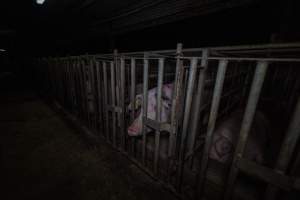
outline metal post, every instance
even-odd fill
[[[201,109],[203,93],[205,82],[206,73],[208,65],[208,59],[207,61],[208,53],[208,49],[204,49],[202,53],[201,66],[200,70],[198,83],[196,96],[195,100],[196,104],[194,109],[195,113],[193,120],[192,118],[191,133],[187,146],[188,146],[188,154],[192,154],[194,149],[195,142],[197,133],[197,129],[200,115],[200,109]],[[192,163],[191,161],[190,165]]]
[[[157,89],[157,96],[156,103],[157,101],[156,108],[156,121],[160,123],[161,121],[161,111],[162,95],[163,81],[164,63],[164,59],[160,57],[159,62],[158,76]],[[155,135],[155,142],[154,165],[154,173],[157,174],[158,170],[159,151],[160,149],[160,131],[156,130]]]
[[[96,62],[96,73],[97,89],[97,98],[98,112],[98,116],[99,122],[98,120],[99,125],[99,129],[102,135],[103,133],[104,135],[104,125],[103,114],[104,116],[103,109],[103,96],[101,84],[100,68],[100,64],[97,60]]]
[[[180,102],[182,91],[182,84],[183,80],[184,72],[183,62],[181,58],[182,54],[182,44],[178,43],[177,46],[176,55],[177,53],[176,62],[176,69],[174,85],[172,99],[171,121],[171,132],[169,137],[168,158],[168,173],[167,171],[168,177],[168,182],[170,182],[172,170],[172,165],[175,153],[177,136],[178,124],[178,119],[179,119],[178,115],[180,106]]]
[[[179,160],[179,169],[177,179],[177,186],[179,191],[181,190],[182,178],[183,175],[184,161],[185,152],[186,140],[188,128],[191,106],[193,96],[194,86],[196,75],[198,59],[196,58],[192,58],[190,62],[191,62],[191,65],[189,74],[188,85],[185,103],[184,120],[183,119],[182,132],[180,145]]]
[[[130,115],[130,122],[131,124],[134,120],[135,116],[135,92],[136,76],[135,75],[136,71],[136,65],[135,60],[133,57],[131,60],[131,70],[130,68],[131,74],[131,81],[130,100],[132,107],[132,109]],[[136,140],[133,136],[133,138],[131,138],[131,148],[132,154],[134,157],[135,153],[135,144]]]
[[[220,104],[223,88],[228,62],[227,60],[220,60],[219,62],[218,69],[214,91],[210,113],[209,118],[207,132],[205,139],[204,151],[203,152],[199,174],[199,181],[198,188],[199,188],[196,194],[196,198],[198,194],[199,194],[203,196],[204,186],[206,175],[209,157],[209,152],[212,144],[214,129],[215,131],[215,124],[217,119],[219,106]]]
[[[237,160],[242,156],[247,140],[248,135],[253,121],[256,109],[260,94],[263,84],[266,73],[267,72],[268,62],[264,61],[258,61],[256,69],[252,83],[251,89],[248,101],[244,115],[243,121],[241,127],[240,136],[236,148],[233,161],[231,167],[227,184],[227,187],[225,192],[224,199],[227,200],[231,199],[235,181],[238,174],[238,169],[236,165]]]
[[[144,118],[147,118],[148,97],[148,73],[149,63],[148,56],[146,53],[144,56],[144,61],[143,78],[143,112],[142,127],[143,125],[142,134],[143,139],[142,144],[142,161],[143,165],[146,165],[146,141],[147,127],[144,122]]]
[[[114,62],[110,62],[111,76],[111,103],[112,111],[111,109],[112,117],[112,128],[113,134],[112,139],[114,148],[115,147],[117,147],[116,144],[116,114],[114,110],[114,109],[116,105],[115,96],[116,92],[115,81],[115,71]]]
[[[109,119],[107,105],[108,107],[108,90],[107,73],[107,66],[105,61],[102,62],[103,78],[103,90],[104,92],[103,97],[103,101],[104,105],[103,106],[105,117],[104,116],[105,124],[105,130],[106,138],[108,142],[110,141],[109,132],[109,128],[108,121]]]
[[[124,152],[126,149],[126,140],[125,123],[125,111],[124,113],[125,109],[125,59],[122,57],[120,60],[120,76],[121,76],[119,81],[120,85],[119,84],[120,93],[120,97],[119,106],[121,109],[121,113],[119,113],[120,119],[119,118],[120,126],[121,132],[120,130],[121,136],[121,142]]]

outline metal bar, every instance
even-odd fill
[[[135,59],[131,59],[131,82],[130,99],[132,107],[130,118],[132,122],[133,121],[135,116],[135,87],[136,79],[135,74],[136,68],[135,70],[136,66]]]
[[[200,52],[208,48],[214,51],[237,50],[250,49],[248,50],[255,49],[265,49],[284,48],[295,48],[300,47],[300,43],[281,43],[277,44],[266,44],[254,45],[250,45],[230,46],[213,47],[193,48],[189,48],[185,49],[182,51],[183,53],[192,52]],[[149,54],[162,53],[171,54],[175,54],[177,50],[173,49],[169,49],[167,50],[156,50],[148,51]],[[141,54],[147,53],[145,51],[141,51],[139,52],[125,52],[122,54],[126,55]],[[102,54],[99,56],[111,56],[111,54]]]
[[[108,105],[108,90],[107,73],[107,67],[106,62],[103,61],[102,63],[103,77],[103,90],[104,92],[103,97],[103,101],[104,105],[103,106],[105,117],[104,116],[105,124],[105,132],[106,138],[108,142],[110,141],[109,132],[109,128],[108,121],[109,119],[107,107]]]
[[[115,78],[115,69],[114,62],[110,62],[111,78],[111,106],[116,106],[115,93],[116,95]],[[113,137],[112,135],[113,146],[116,147],[116,114],[115,112],[111,112],[112,114],[112,125]]]
[[[293,186],[293,180],[289,177],[276,170],[275,170],[259,165],[252,161],[239,157],[236,164],[238,169],[249,175],[256,177],[274,186],[278,187],[287,191],[291,190]],[[274,197],[273,200],[275,199]]]
[[[96,62],[96,73],[97,89],[97,97],[98,112],[98,116],[99,122],[98,120],[99,126],[99,127],[101,134],[103,134],[104,128],[104,124],[103,115],[104,117],[103,108],[103,98],[102,100],[103,96],[102,89],[100,80],[100,64],[97,60]]]
[[[210,57],[207,59],[212,60],[219,60],[224,59],[232,61],[232,60],[239,61],[254,61],[277,62],[300,62],[300,59],[296,58],[270,58],[254,57],[231,57],[223,56],[221,57]]]
[[[89,69],[90,67],[89,73],[90,77],[91,89],[91,97],[92,97],[91,101],[92,101],[91,103],[93,108],[92,117],[92,129],[93,127],[96,131],[96,123],[97,125],[96,118],[96,104],[95,100],[96,96],[96,90],[95,85],[96,87],[95,80],[95,76],[94,69],[95,59],[93,58],[90,59],[90,64]]]
[[[295,108],[293,116],[291,119],[289,126],[285,135],[285,138],[282,144],[281,148],[276,165],[275,170],[280,173],[283,174],[285,173],[291,161],[294,150],[295,152],[296,145],[299,139],[300,135],[300,97],[299,95],[298,100],[298,101]],[[270,200],[275,198],[277,194],[278,189],[272,185],[269,185],[266,191],[265,198]]]
[[[126,149],[126,141],[125,124],[125,116],[123,111],[125,110],[125,62],[124,58],[121,58],[120,69],[120,76],[121,76],[119,81],[120,85],[120,100],[119,107],[121,108],[121,112],[119,113],[120,119],[120,126],[121,132],[120,130],[121,136],[121,142],[124,152]]]
[[[157,62],[159,62],[158,71],[157,93],[157,97],[156,102],[157,102],[156,107],[156,120],[157,122],[161,122],[161,112],[162,96],[163,82],[164,64],[164,59],[162,58]],[[154,173],[157,174],[158,166],[159,155],[160,145],[160,132],[161,131],[157,130],[155,132],[155,144],[154,163]]]
[[[186,144],[186,140],[188,128],[190,114],[191,108],[191,104],[193,96],[194,86],[196,75],[198,59],[196,58],[192,58],[190,62],[191,62],[190,72],[189,73],[188,86],[187,90],[185,103],[184,118],[182,128],[182,132],[180,144],[179,159],[179,169],[177,179],[177,185],[179,192],[181,189],[182,180],[183,176],[184,160]]]
[[[231,199],[231,197],[234,186],[235,181],[238,173],[238,169],[235,164],[237,161],[238,157],[241,157],[243,153],[247,140],[248,134],[250,130],[252,124],[256,109],[260,94],[263,84],[266,73],[267,72],[268,62],[262,61],[258,61],[254,77],[252,84],[250,93],[248,101],[244,115],[243,121],[241,126],[240,135],[236,148],[233,161],[231,167],[226,189],[224,197],[225,200],[227,200]]]
[[[182,44],[178,42],[176,53],[177,53],[176,62],[176,69],[174,85],[172,97],[172,101],[171,120],[171,129],[169,138],[168,157],[168,162],[167,166],[168,166],[167,172],[168,176],[168,182],[170,182],[172,169],[172,160],[175,154],[177,136],[178,124],[178,119],[179,119],[178,115],[180,108],[180,99],[182,91],[181,92],[184,73],[184,69],[182,59],[181,61],[180,57],[182,53]]]
[[[136,70],[136,66],[135,59],[132,58],[131,61],[131,69],[130,67],[131,79],[130,96],[130,100],[132,107],[132,109],[130,115],[130,122],[131,124],[134,120],[135,116],[135,92],[136,76],[135,77]],[[136,140],[134,136],[132,139],[131,137],[131,148],[132,154],[134,157],[135,153],[135,144]]]
[[[201,66],[198,83],[196,96],[195,100],[196,104],[194,110],[195,114],[193,119],[191,119],[192,121],[191,130],[191,134],[189,138],[188,145],[187,143],[188,150],[187,150],[189,154],[193,152],[197,133],[197,129],[200,116],[200,112],[202,104],[203,95],[207,68],[208,66],[208,61],[207,59],[208,55],[208,51],[207,49],[202,52]],[[190,162],[190,166],[192,163],[193,162]]]
[[[208,163],[209,157],[209,152],[212,144],[213,138],[213,133],[215,129],[215,125],[218,114],[219,107],[221,99],[223,88],[228,62],[227,60],[220,60],[219,62],[218,69],[214,91],[210,113],[209,118],[207,132],[207,134],[205,138],[205,143],[202,157],[200,170],[199,173],[199,177],[198,192],[200,192],[195,195],[197,196],[198,194],[203,195],[204,184],[205,182]]]
[[[167,123],[162,123],[155,120],[153,120],[149,118],[145,118],[147,117],[143,118],[145,125],[157,131],[165,131],[170,132],[171,130],[171,125]]]
[[[148,56],[146,53],[144,56],[144,61],[143,78],[143,118],[147,117],[148,97],[148,76],[149,70],[148,72],[149,64]],[[147,128],[143,120],[142,123],[143,124],[142,135],[143,139],[142,144],[142,161],[143,165],[146,165],[146,138]]]

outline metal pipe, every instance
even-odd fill
[[[202,105],[202,99],[203,95],[207,68],[208,66],[208,61],[207,59],[208,55],[208,51],[207,49],[202,52],[203,56],[202,55],[201,65],[198,82],[197,91],[195,101],[196,102],[194,110],[195,114],[193,120],[192,118],[191,133],[187,146],[188,146],[188,154],[190,154],[192,153],[194,149],[195,141],[197,133],[197,129],[200,116],[200,109]],[[189,163],[192,164],[192,163],[193,162]]]
[[[157,96],[156,103],[157,101],[156,110],[156,120],[157,122],[161,122],[161,112],[162,96],[163,82],[164,64],[164,59],[162,58],[160,59],[159,60],[158,78],[157,87]],[[158,162],[159,158],[160,142],[160,131],[156,130],[155,135],[155,142],[154,165],[154,173],[157,174],[158,172]]]
[[[204,149],[202,157],[200,170],[199,173],[199,177],[198,190],[196,196],[199,195],[197,194],[203,195],[204,185],[204,183],[206,179],[206,175],[208,164],[209,156],[209,152],[212,145],[213,137],[213,135],[218,114],[219,107],[221,99],[223,88],[228,62],[227,60],[220,60],[219,62],[217,75],[216,80],[213,97],[212,104],[209,117],[207,132],[207,134],[205,138],[205,142]]]
[[[105,116],[104,121],[105,119],[105,131],[106,139],[109,143],[110,142],[109,131],[109,126],[108,122],[109,118],[107,107],[108,107],[108,90],[107,73],[107,66],[106,62],[103,61],[102,63],[103,77],[103,92],[104,90],[103,101],[104,105],[103,106]]]
[[[119,81],[120,85],[120,102],[119,107],[120,107],[122,112],[120,113],[119,114],[120,117],[121,139],[122,137],[121,142],[124,152],[126,148],[126,139],[125,124],[124,120],[125,116],[124,114],[125,108],[125,61],[122,57],[120,60],[121,61],[120,66],[120,76],[121,76]]]
[[[197,58],[192,58],[191,61],[191,65],[189,74],[188,85],[186,96],[185,105],[184,118],[182,128],[182,132],[180,145],[179,160],[179,169],[177,179],[177,186],[179,191],[181,190],[182,178],[183,174],[184,162],[185,151],[186,141],[187,132],[191,108],[191,105],[193,96],[194,86],[196,75],[197,66],[198,60]]]
[[[115,81],[115,69],[114,62],[110,62],[111,78],[111,105],[114,109],[116,107],[115,96],[116,92]],[[112,130],[113,134],[112,137],[113,145],[116,149],[117,145],[116,147],[116,114],[114,110],[111,111],[112,115]]]
[[[168,182],[170,182],[172,169],[172,159],[174,159],[175,152],[176,146],[177,135],[178,125],[178,121],[179,117],[178,116],[180,105],[180,98],[182,91],[181,92],[184,73],[184,69],[182,59],[181,61],[180,57],[182,53],[182,44],[178,42],[176,53],[177,51],[176,64],[176,71],[175,76],[174,87],[172,96],[172,100],[171,121],[171,132],[169,137],[168,158],[168,173],[167,171],[168,177]]]
[[[267,70],[268,66],[268,62],[262,61],[258,61],[254,77],[252,84],[251,89],[243,119],[240,132],[240,135],[236,148],[233,161],[231,167],[228,180],[227,183],[227,187],[225,191],[224,198],[226,200],[227,200],[231,199],[232,191],[233,193],[234,184],[238,174],[239,169],[237,168],[236,163],[239,157],[242,157],[243,152],[246,144],[248,135],[253,121],[257,105],[264,80]]]
[[[135,116],[135,92],[136,76],[135,77],[136,66],[135,59],[131,59],[131,70],[130,68],[131,76],[131,83],[130,98],[131,106],[132,104],[132,109],[130,115],[130,122],[131,124],[134,120]],[[133,137],[131,140],[131,148],[132,154],[134,157],[135,153],[135,145],[136,139]]]
[[[149,65],[148,56],[146,53],[144,57],[143,81],[143,112],[142,127],[143,125],[142,134],[143,139],[142,146],[142,161],[143,165],[146,165],[146,140],[147,128],[144,122],[144,118],[147,118],[148,97],[148,71]]]

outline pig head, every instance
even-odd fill
[[[243,112],[239,111],[236,111],[215,130],[213,137],[213,142],[210,151],[209,157],[214,160],[224,163],[228,163],[232,160],[234,153],[239,137],[240,130],[243,117]],[[254,161],[258,163],[263,164],[265,160],[264,157],[265,152],[268,139],[267,131],[269,130],[269,123],[263,112],[257,111],[255,116],[253,122],[251,129],[249,133],[246,145],[243,156],[249,160]]]
[[[138,94],[137,96],[136,94],[135,108],[131,103],[128,107],[129,110],[133,110],[133,109],[137,110],[137,115],[133,122],[132,123],[128,128],[128,135],[131,136],[138,136],[142,134],[143,124],[142,125],[143,111],[143,96],[142,94]],[[161,122],[165,122],[169,121],[171,113],[172,96],[173,90],[173,83],[171,83],[163,85],[162,90],[161,117]],[[156,119],[157,95],[157,88],[153,88],[149,90],[148,91],[148,95],[147,118],[154,120]],[[149,130],[151,129],[147,128],[147,132],[151,131]]]

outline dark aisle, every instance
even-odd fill
[[[96,148],[86,144],[82,138],[56,113],[52,110],[31,91],[26,89],[26,82],[10,76],[0,78],[0,134],[1,156],[1,188],[2,190],[0,199],[83,199],[87,200],[91,199],[128,199],[132,200],[151,199],[175,199],[172,195],[164,190],[138,169],[119,153],[114,152],[110,147],[103,143],[98,144]]]

